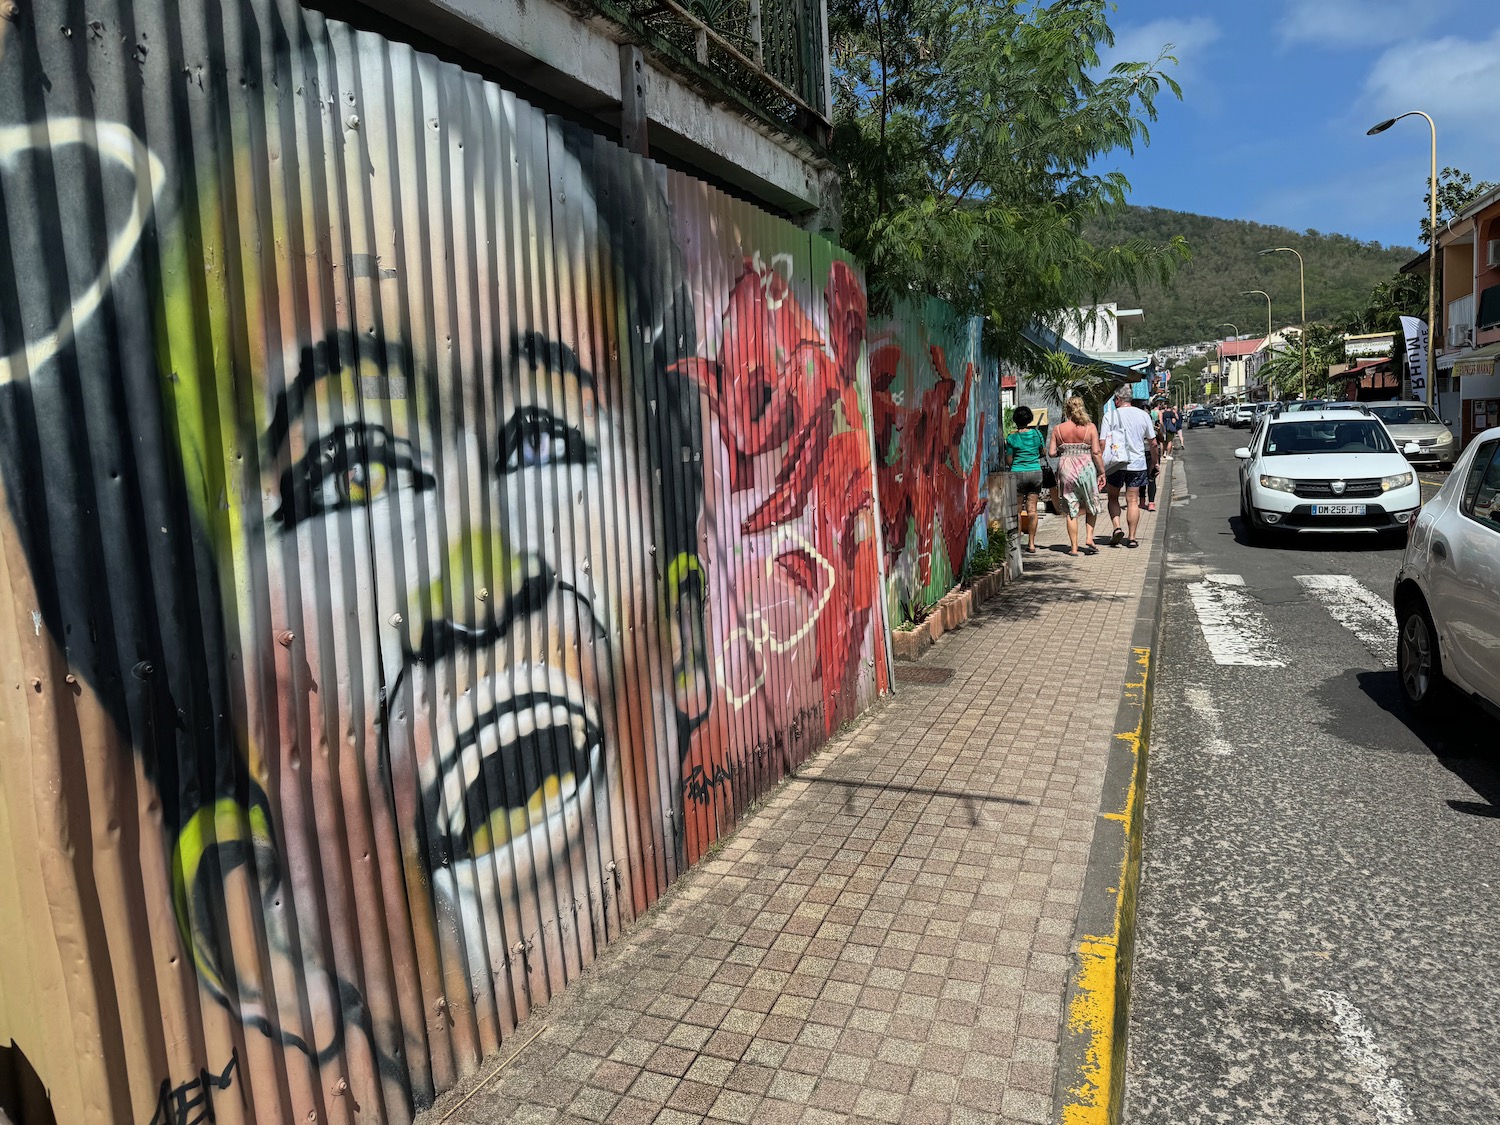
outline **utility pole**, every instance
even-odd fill
[[[1433,118],[1421,110],[1414,110],[1383,121],[1367,130],[1367,137],[1384,132],[1404,117],[1422,116],[1429,125],[1431,139],[1429,196],[1430,200],[1429,223],[1429,272],[1427,366],[1424,399],[1429,406],[1434,402],[1436,374],[1435,363],[1435,347],[1437,284],[1437,216],[1438,176],[1436,130]]]
[[[1301,289],[1301,341],[1302,399],[1307,400],[1307,369],[1306,346],[1307,327],[1305,285],[1305,264],[1301,254],[1292,247],[1278,247],[1259,251],[1263,255],[1279,252],[1288,252],[1296,255],[1299,265],[1299,277]]]

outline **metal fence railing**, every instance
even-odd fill
[[[595,6],[612,18],[620,19],[646,38],[646,46],[664,46],[706,70],[709,74],[792,131],[812,135],[827,127],[826,36],[820,0],[595,0]]]

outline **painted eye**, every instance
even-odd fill
[[[386,492],[388,477],[387,465],[379,462],[366,462],[351,465],[335,475],[335,486],[341,500],[349,504],[358,505],[367,504]]]
[[[503,435],[503,471],[512,472],[522,469],[559,464],[582,464],[593,460],[594,453],[580,431],[564,419],[538,408],[527,408],[516,412],[506,424]]]
[[[320,441],[302,460],[284,470],[281,482],[282,504],[273,517],[287,529],[311,517],[346,509],[371,505],[387,493],[399,491],[426,491],[436,487],[436,478],[422,469],[409,442],[388,434],[382,427],[364,424],[339,427]]]

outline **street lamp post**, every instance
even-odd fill
[[[1237,338],[1239,334],[1238,327],[1229,322],[1222,322],[1216,327],[1229,327],[1234,330],[1234,337]],[[1227,375],[1227,367],[1224,366],[1225,362],[1221,352],[1221,374]]]
[[[1438,172],[1437,159],[1436,130],[1434,120],[1423,111],[1413,110],[1381,122],[1367,130],[1367,136],[1377,135],[1392,127],[1397,121],[1410,116],[1422,116],[1429,125],[1431,139],[1429,239],[1429,280],[1427,370],[1424,397],[1429,406],[1433,403],[1436,376],[1435,361],[1436,294]]]
[[[1301,291],[1301,361],[1302,383],[1302,400],[1307,399],[1306,320],[1305,279],[1305,264],[1301,254],[1292,247],[1276,247],[1259,251],[1263,255],[1278,252],[1289,252],[1295,255],[1299,263],[1299,276]]]
[[[1267,301],[1267,312],[1268,316],[1267,323],[1266,345],[1268,358],[1271,358],[1270,345],[1270,338],[1272,330],[1271,298],[1269,294],[1264,291],[1254,290],[1256,291],[1242,291],[1240,295],[1250,295],[1257,294],[1265,297]]]

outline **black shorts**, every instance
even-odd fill
[[[1149,480],[1149,472],[1145,469],[1139,470],[1119,469],[1107,475],[1106,482],[1109,487],[1116,488],[1138,488],[1145,487]]]
[[[1018,498],[1032,495],[1040,495],[1043,491],[1043,473],[1039,470],[1014,473]]]

